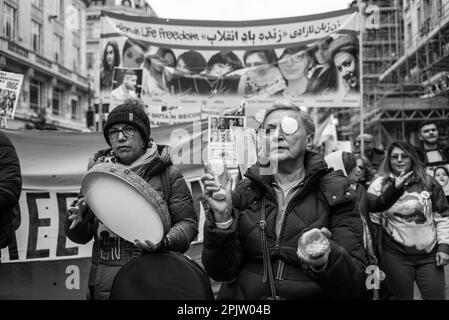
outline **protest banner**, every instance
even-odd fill
[[[18,74],[0,71],[0,118],[14,119],[15,111],[18,103],[24,76],[22,74]]]
[[[142,93],[141,97],[149,107],[149,113],[158,114],[162,109],[167,110],[170,123],[188,122],[200,118],[205,119],[211,115],[222,115],[222,110],[239,106],[244,99],[247,104],[247,116],[252,117],[260,110],[280,101],[290,102],[311,107],[360,107],[359,36],[359,16],[355,8],[309,16],[241,22],[173,20],[150,17],[139,17],[106,12],[102,12],[101,57],[100,84],[103,103],[109,103],[111,111],[117,104],[111,96],[113,68],[140,68],[143,72]],[[191,117],[176,117],[178,113],[196,115]]]

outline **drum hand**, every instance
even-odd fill
[[[150,241],[146,240],[145,243],[142,242],[136,239],[134,242],[135,242],[135,246],[147,252],[156,252],[160,250],[161,248],[161,242],[156,245]]]
[[[226,185],[222,186],[218,185],[213,176],[209,174],[205,174],[201,179],[203,183],[204,189],[204,198],[208,203],[214,214],[215,222],[220,223],[230,220],[232,212],[232,180],[230,176],[226,183]],[[215,196],[218,191],[220,196],[220,197]]]
[[[69,207],[68,207],[67,211],[69,215],[68,219],[72,221],[72,223],[69,229],[70,230],[72,230],[79,224],[83,221],[88,208],[87,204],[84,199],[85,198],[80,198],[80,199],[73,201]]]

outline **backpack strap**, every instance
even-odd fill
[[[277,294],[275,285],[275,281],[273,272],[271,262],[268,246],[266,235],[266,220],[265,198],[262,197],[261,210],[261,219],[259,223],[261,244],[263,257],[263,271],[264,269],[263,282],[266,283],[268,279],[270,291],[270,295],[267,300],[280,300],[280,298]]]

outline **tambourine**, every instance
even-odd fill
[[[136,239],[142,242],[149,240],[155,245],[160,243],[169,230],[171,225],[170,217],[167,206],[160,194],[143,179],[134,172],[119,164],[102,163],[94,166],[84,175],[82,182],[82,192],[89,207],[100,221],[108,228],[116,234],[126,240],[134,243]]]

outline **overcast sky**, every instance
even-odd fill
[[[146,0],[161,18],[205,20],[250,20],[287,17],[306,15],[349,8],[347,7],[351,0]]]

